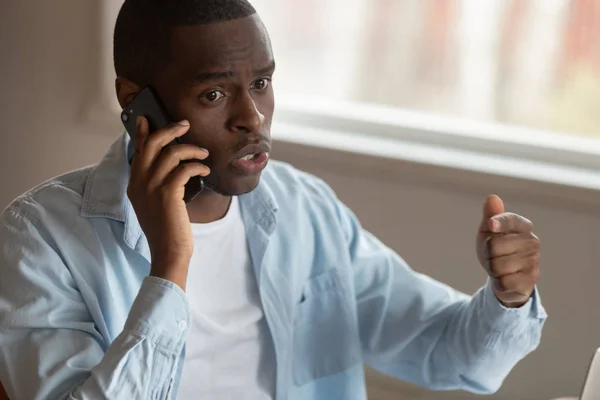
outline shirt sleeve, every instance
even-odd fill
[[[361,227],[356,217],[345,205],[334,199],[337,215],[345,233],[353,271],[359,329],[365,361],[378,370],[426,388],[438,390],[463,390],[483,394],[496,393],[513,367],[539,345],[542,330],[546,317],[537,289],[526,305],[515,309],[507,309],[496,298],[489,282],[472,296],[468,296],[413,270],[402,258]]]
[[[171,389],[185,340],[189,318],[187,301],[184,292],[172,283],[152,277],[145,278],[130,311],[123,332],[111,343],[107,343],[95,327],[94,321],[67,267],[41,224],[35,223],[13,208],[3,213],[0,224],[0,379],[10,399],[132,399],[136,398],[167,399]]]

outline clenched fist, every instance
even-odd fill
[[[493,195],[488,197],[484,206],[483,215],[476,238],[476,244],[478,259],[492,280],[494,293],[498,299],[504,306],[514,308],[524,305],[529,299],[539,278],[540,242],[538,238],[533,232],[533,226],[531,221],[517,214],[505,212],[503,201],[497,196]]]

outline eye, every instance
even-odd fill
[[[225,96],[224,93],[218,90],[212,90],[202,95],[202,98],[209,102],[215,102],[219,100]]]
[[[271,79],[269,78],[262,78],[258,80],[253,84],[253,88],[257,90],[262,91],[267,89],[270,83]]]

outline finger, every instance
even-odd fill
[[[138,116],[136,119],[136,131],[134,143],[135,154],[139,154],[143,148],[149,135],[149,127],[148,122],[146,118],[142,116]]]
[[[526,297],[530,296],[537,281],[539,275],[538,270],[533,270],[529,273],[516,273],[503,276],[492,280],[492,282],[496,290],[503,293],[514,293]]]
[[[533,228],[532,222],[526,218],[514,213],[504,213],[499,215],[494,216],[489,219],[489,231],[496,233],[523,233],[532,232]]]
[[[493,259],[507,256],[519,253],[522,254],[529,254],[539,251],[540,247],[540,242],[536,235],[531,232],[527,233],[492,234],[487,238],[485,243],[487,247],[486,252],[487,259]]]
[[[495,195],[489,195],[486,200],[483,211],[484,218],[490,218],[498,214],[504,213],[504,204],[502,200],[499,196]]]
[[[515,254],[491,260],[487,263],[487,271],[490,277],[496,278],[517,273],[525,273],[539,267],[539,253],[533,253],[525,256],[519,254]]]
[[[176,192],[185,186],[192,177],[199,176],[204,177],[210,174],[210,169],[206,166],[198,162],[192,162],[179,165],[165,181],[162,187],[166,195],[169,195]],[[183,191],[182,193],[182,199],[183,197]]]
[[[149,134],[138,157],[139,159],[139,165],[141,169],[146,170],[150,169],[160,154],[163,148],[170,144],[176,139],[184,135],[189,129],[189,122],[184,120],[180,122],[172,124],[165,128],[157,130],[156,132]]]
[[[142,116],[138,116],[136,119],[136,130],[134,138],[134,155],[131,164],[131,176],[133,177],[138,175],[138,171],[140,167],[142,149],[144,148],[149,132],[148,123],[146,119]]]
[[[178,144],[166,147],[163,150],[155,164],[150,182],[151,185],[160,185],[170,173],[180,165],[182,161],[193,160],[205,160],[208,156],[208,151],[195,145],[185,144]]]
[[[480,224],[479,231],[482,232],[489,232],[489,226],[488,220],[492,217],[496,215],[504,213],[504,206],[503,202],[499,196],[495,195],[491,195],[487,197],[487,198],[483,208],[483,216]]]

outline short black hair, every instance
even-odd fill
[[[170,57],[170,42],[171,32],[174,27],[212,24],[247,17],[256,13],[254,7],[246,0],[126,0],[120,10],[115,26],[113,47],[114,65],[117,76],[124,77],[139,85],[145,85],[152,82],[152,78],[166,66]]]

